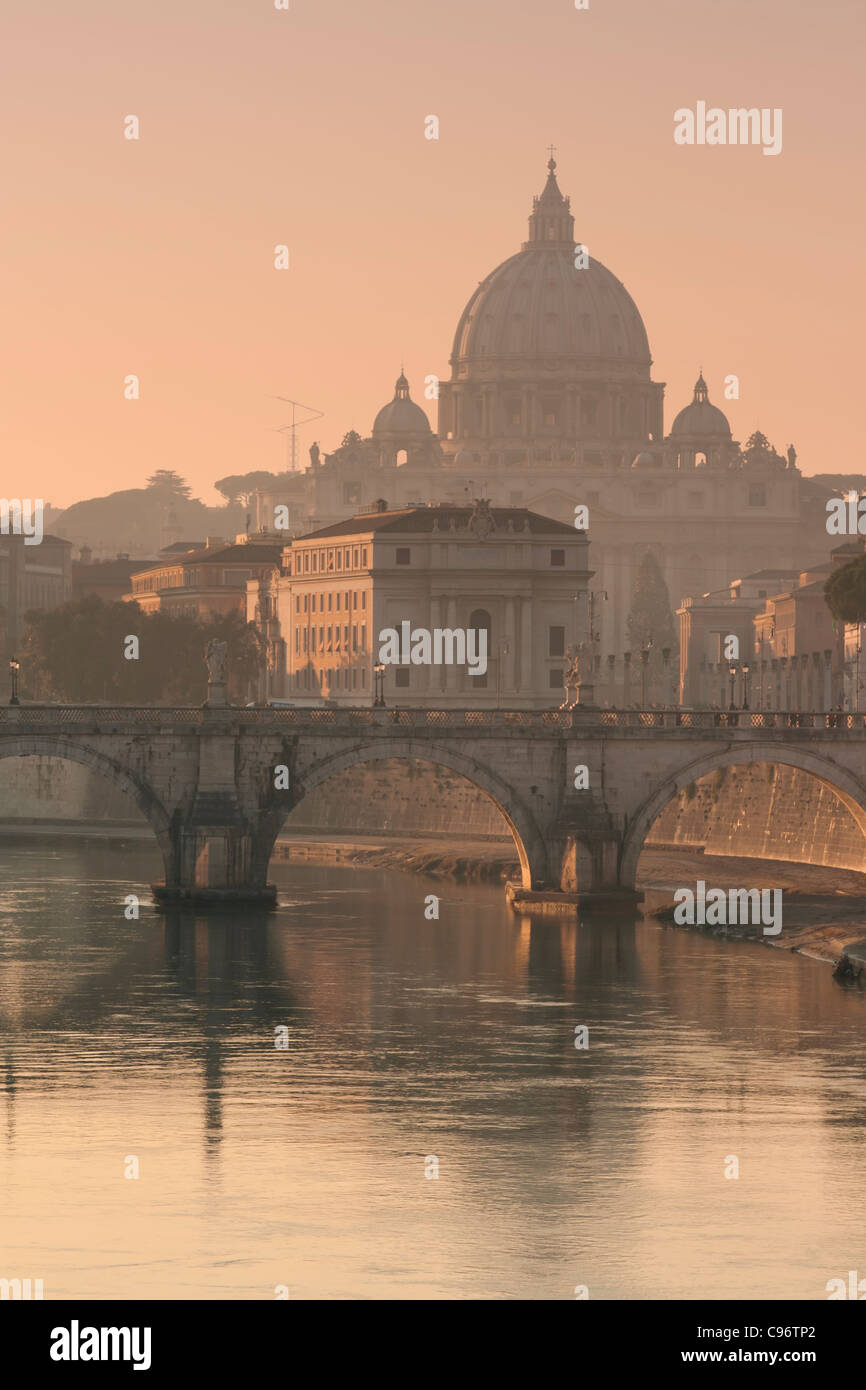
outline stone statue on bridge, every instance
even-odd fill
[[[228,691],[226,677],[228,646],[227,642],[212,637],[207,643],[204,654],[208,669],[208,685],[206,707],[223,707],[228,705]]]
[[[593,682],[593,644],[584,638],[576,647],[567,647],[566,656],[570,663],[564,677],[565,697],[560,709],[569,709],[580,704],[592,704],[594,691]]]

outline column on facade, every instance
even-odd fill
[[[456,696],[458,692],[458,677],[459,667],[455,663],[444,666],[445,676],[445,689],[449,696]],[[447,615],[445,627],[453,631],[457,626],[457,598],[452,594],[447,596]]]
[[[435,703],[441,690],[442,668],[432,663],[429,668],[425,688],[428,698],[428,703]],[[430,629],[431,633],[442,626],[440,619],[441,615],[441,602],[438,595],[431,595],[430,602]]]
[[[515,602],[514,597],[507,597],[505,603],[504,631],[500,643],[500,653],[503,645],[508,646],[508,654],[499,656],[503,666],[501,682],[502,694],[512,694],[516,686],[514,680],[516,649]]]
[[[529,699],[532,694],[532,606],[530,597],[522,597],[521,602],[520,665],[520,693],[524,695]]]

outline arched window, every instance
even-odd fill
[[[396,456],[396,466],[403,466],[408,460],[408,451],[405,447],[401,449],[398,449]]]

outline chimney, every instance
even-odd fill
[[[218,548],[224,544],[223,539],[217,536],[207,536],[206,541],[206,550],[214,549]]]

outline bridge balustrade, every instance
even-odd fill
[[[590,727],[625,729],[715,729],[863,731],[866,726],[866,714],[843,711],[826,712],[668,709],[663,710],[603,709],[588,708],[536,710],[385,708],[231,708],[211,710],[194,707],[147,707],[92,705],[21,705],[13,707],[0,706],[0,724],[19,726],[117,724],[203,724],[214,718],[243,727],[284,725],[381,728],[391,726],[459,728],[474,727],[545,729],[580,729]]]

